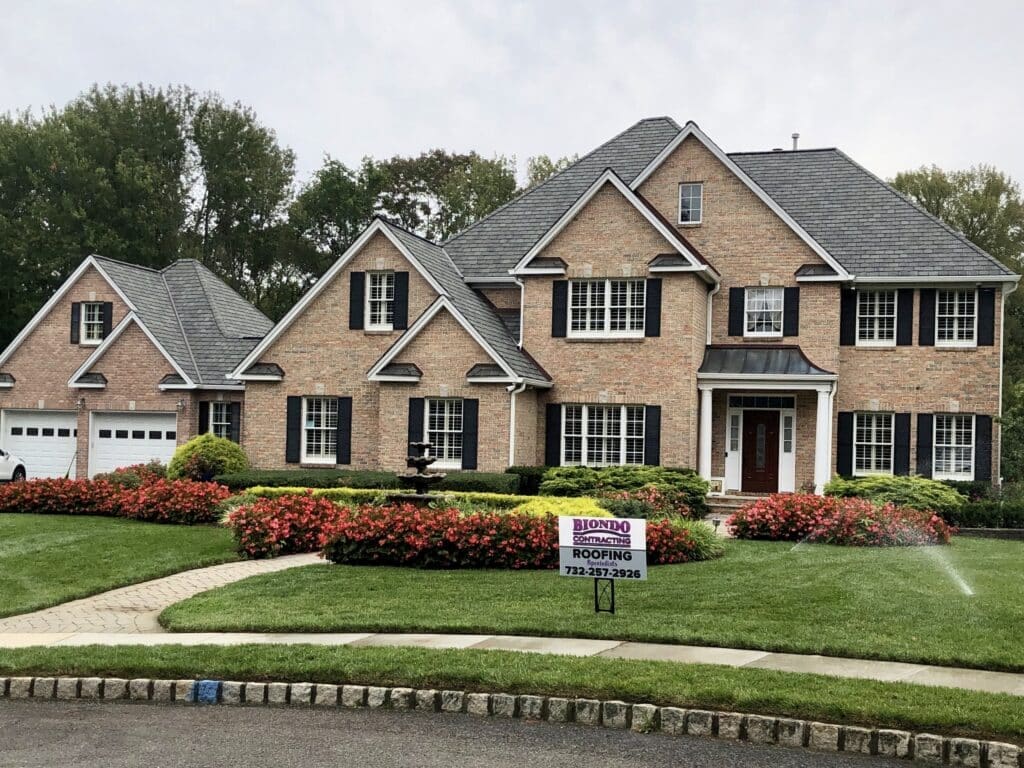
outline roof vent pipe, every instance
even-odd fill
[[[782,152],[783,150],[781,147],[777,147],[772,149],[773,152]]]
[[[801,135],[795,131],[792,135],[792,148],[795,152],[798,148],[798,141]]]

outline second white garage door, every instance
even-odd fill
[[[172,458],[177,442],[176,413],[93,413],[92,418],[89,458],[89,477],[122,467],[157,460],[165,464]]]

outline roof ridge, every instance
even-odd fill
[[[797,153],[832,152],[839,151],[838,148],[834,147],[826,147],[808,148],[792,150],[778,150],[774,149],[770,150],[753,150],[733,152],[728,152],[728,156],[743,155],[753,155],[757,154],[778,155],[787,155]]]
[[[162,274],[162,269],[158,269],[148,266],[111,258],[100,254],[93,253],[89,256],[94,259],[111,263],[130,268],[157,274]]]
[[[197,385],[203,383],[201,371],[196,360],[191,343],[186,333],[173,298],[173,294],[166,280],[166,276],[162,271],[160,274],[161,281],[167,294],[169,303],[191,361]]]
[[[494,216],[512,204],[525,198],[529,195],[537,191],[576,166],[608,145],[617,140],[635,128],[643,123],[667,120],[678,131],[682,130],[673,118],[667,117],[652,117],[639,120],[585,154],[569,165],[553,174],[542,182],[525,190],[467,227],[446,240],[441,245],[443,246],[459,238]]]

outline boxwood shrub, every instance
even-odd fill
[[[218,475],[216,481],[236,491],[256,486],[265,487],[387,489],[398,490],[401,485],[395,473],[371,470],[327,469],[297,469],[293,470],[256,470]],[[446,473],[445,479],[435,486],[434,490],[473,491],[513,494],[517,492],[519,480],[515,474],[455,471]]]
[[[537,495],[540,491],[540,486],[545,474],[549,468],[544,466],[515,466],[507,468],[506,473],[518,476],[519,480],[518,493],[526,495]]]
[[[169,480],[186,479],[197,481],[208,481],[217,475],[228,473],[243,472],[250,468],[247,456],[238,444],[228,439],[205,433],[194,438],[177,448],[167,467],[166,476]]]
[[[898,507],[920,510],[930,510],[938,513],[955,512],[962,508],[967,500],[963,495],[943,482],[915,476],[898,476],[878,475],[853,478],[836,478],[825,486],[824,491],[826,496],[849,498],[854,497],[863,498],[879,504],[891,503]]]
[[[991,528],[1024,529],[1024,503],[1005,502],[992,499],[979,500],[981,501],[970,502],[957,510],[939,512],[947,522],[960,528]]]
[[[695,517],[707,514],[706,498],[709,488],[707,481],[697,476],[693,470],[654,466],[614,466],[601,468],[577,467],[548,468],[540,485],[540,493],[544,495],[565,496],[609,496],[622,491],[633,491],[649,487],[681,496]]]

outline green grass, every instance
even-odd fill
[[[28,612],[70,600],[189,569],[237,559],[231,535],[227,530],[206,526],[178,526],[143,523],[113,518],[18,514],[0,514],[0,617]]]
[[[496,651],[260,645],[226,647],[198,646],[31,648],[0,651],[0,675],[105,675],[123,677],[187,678],[367,684],[589,697],[768,714],[869,726],[883,726],[1024,743],[1024,708],[1021,697],[901,684],[703,665],[538,655]]]
[[[539,571],[425,571],[388,567],[355,567],[324,564],[255,577],[200,595],[166,609],[160,620],[173,631],[385,631],[526,634],[624,639],[874,658],[1013,671],[1024,669],[1024,543],[963,538],[948,547],[867,549],[761,542],[728,542],[725,557],[713,561],[651,568],[648,582],[619,584],[616,616],[592,613],[592,582]],[[974,590],[973,596],[963,593],[954,573]]]

